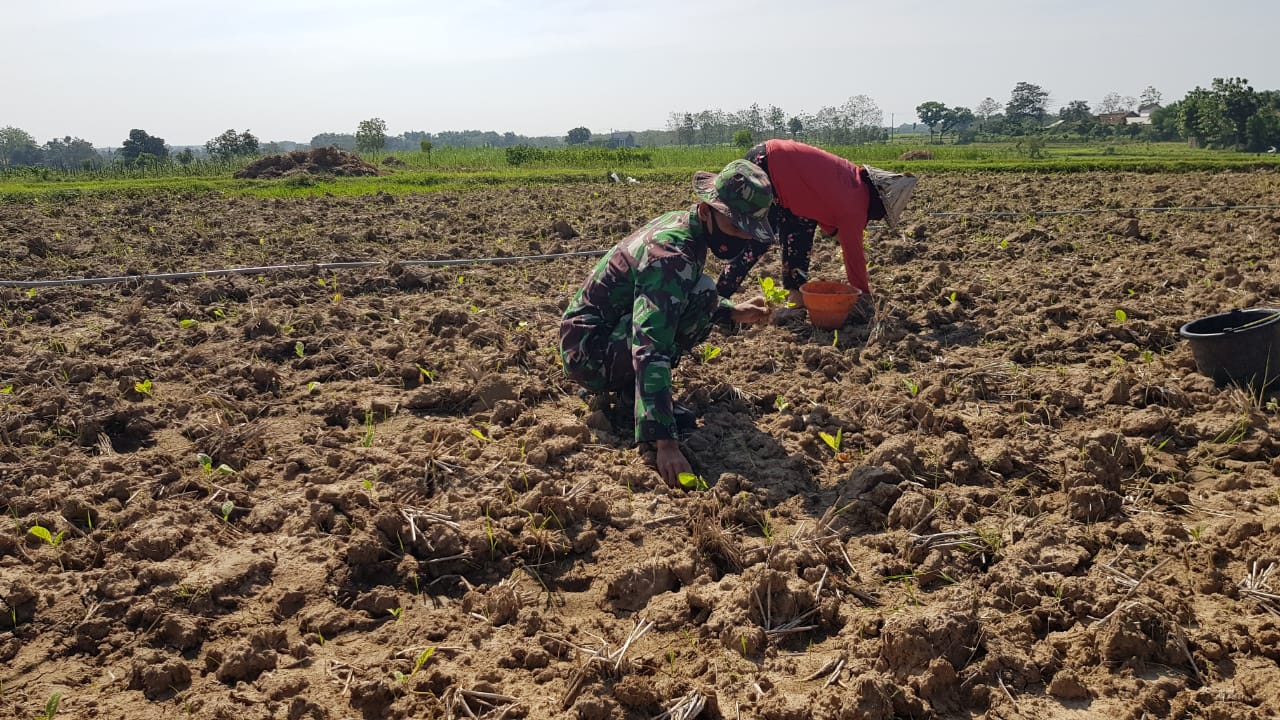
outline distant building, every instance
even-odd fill
[[[1161,104],[1156,103],[1142,105],[1139,107],[1135,117],[1127,117],[1124,122],[1127,124],[1148,125],[1152,124],[1152,113],[1161,108]]]
[[[1102,113],[1097,115],[1096,118],[1101,125],[1119,125],[1126,124],[1130,118],[1135,118],[1139,117],[1138,113],[1131,111],[1119,111],[1121,112]]]

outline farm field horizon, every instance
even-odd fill
[[[668,490],[620,431],[563,379],[555,351],[560,314],[595,257],[430,267],[393,262],[603,251],[656,215],[692,203],[688,174],[741,155],[728,147],[631,166],[509,167],[504,159],[390,169],[385,176],[300,182],[178,177],[5,178],[0,184],[0,281],[26,281],[381,260],[378,267],[67,287],[0,288],[0,484],[10,525],[0,536],[0,712],[35,718],[57,692],[62,717],[297,719],[460,717],[693,718],[1276,718],[1280,704],[1280,417],[1275,396],[1218,386],[1199,373],[1178,327],[1208,314],[1280,304],[1280,173],[1268,158],[1242,157],[1243,168],[1171,150],[1164,166],[1117,153],[1049,157],[1039,172],[1027,158],[858,159],[920,175],[901,235],[872,227],[866,239],[873,293],[838,332],[815,330],[796,312],[767,327],[717,329],[707,343],[721,352],[679,362],[676,395],[702,416],[686,444],[709,490]],[[815,279],[843,279],[838,245],[820,238],[812,261]],[[740,296],[781,273],[776,251],[759,263]],[[1134,208],[1210,208],[1213,212],[1141,212]]]

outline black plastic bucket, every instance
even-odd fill
[[[1206,317],[1187,323],[1180,328],[1180,335],[1188,340],[1199,372],[1213,378],[1219,386],[1232,383],[1261,392],[1280,381],[1280,309],[1260,308],[1262,309],[1236,310]]]

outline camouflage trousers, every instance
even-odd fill
[[[610,391],[634,392],[636,378],[633,357],[632,315],[627,313],[611,326],[589,326],[567,323],[561,325],[560,353],[566,377],[592,392],[598,393]],[[675,336],[676,351],[670,361],[673,368],[682,354],[691,352],[694,346],[706,340],[711,330],[713,313],[719,305],[719,297],[712,277],[702,274],[688,295],[680,316],[675,320],[677,325]]]

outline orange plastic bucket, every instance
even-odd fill
[[[803,284],[800,289],[810,322],[816,327],[828,330],[835,330],[841,328],[849,313],[860,297],[860,291],[846,283],[826,281],[813,281]]]

